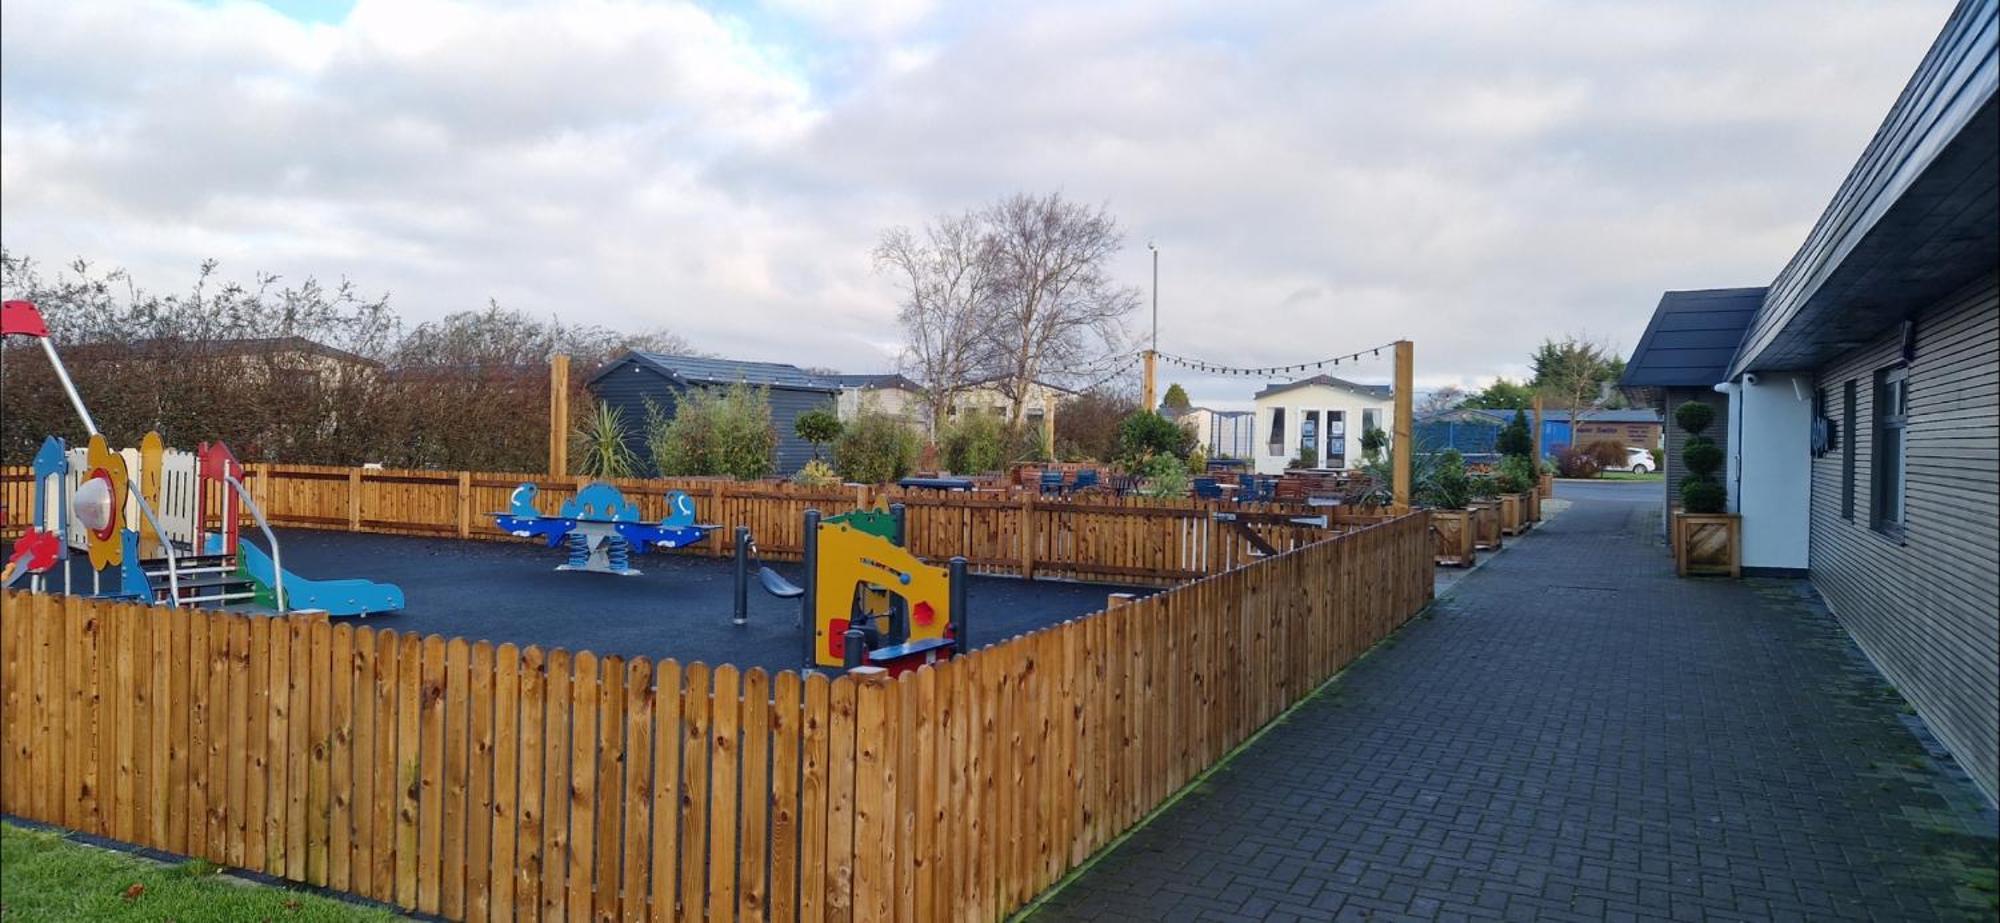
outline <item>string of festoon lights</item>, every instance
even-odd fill
[[[1342,362],[1357,363],[1364,358],[1380,357],[1384,349],[1393,349],[1395,343],[1391,342],[1353,352],[1302,363],[1260,367],[1239,367],[1161,352],[1154,353],[1158,359],[1190,370],[1206,374],[1266,377],[1338,367]]]

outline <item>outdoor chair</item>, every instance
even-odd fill
[[[1222,499],[1225,493],[1216,477],[1200,476],[1192,479],[1193,495],[1199,499]]]
[[[1048,469],[1042,471],[1040,477],[1040,491],[1045,494],[1055,493],[1059,494],[1063,492],[1063,472],[1059,469]]]
[[[1083,491],[1099,486],[1099,472],[1095,469],[1086,468],[1079,470],[1073,483],[1070,488],[1071,491]]]

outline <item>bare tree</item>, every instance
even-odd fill
[[[1056,192],[1041,197],[1015,193],[979,214],[988,239],[985,250],[992,263],[993,298],[982,338],[981,365],[996,388],[1009,400],[1009,424],[1017,429],[1023,424],[1028,395],[1038,379],[1077,379],[1098,373],[1123,339],[1123,318],[1140,305],[1137,288],[1115,284],[1105,264],[1122,247],[1122,234],[1106,209],[1069,202]]]
[[[993,294],[991,245],[977,214],[942,217],[925,227],[921,238],[902,226],[885,231],[873,254],[877,270],[893,277],[904,293],[898,317],[907,338],[902,363],[904,371],[914,373],[924,385],[933,426],[944,421],[952,401],[974,378],[985,342],[981,336]]]
[[[1459,386],[1448,385],[1428,393],[1418,404],[1414,412],[1419,416],[1429,416],[1458,408],[1466,402],[1467,396]]]

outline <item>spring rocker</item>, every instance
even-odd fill
[[[807,627],[807,664],[823,667],[851,668],[865,665],[885,668],[893,675],[943,660],[968,649],[965,558],[953,557],[946,568],[926,564],[903,548],[905,518],[899,503],[888,511],[864,510],[823,518],[817,509],[805,512],[805,582],[801,614]]]
[[[671,549],[689,546],[705,538],[717,525],[695,523],[696,510],[692,498],[682,491],[671,491],[667,496],[669,512],[658,524],[644,522],[638,507],[626,500],[616,486],[597,480],[586,485],[553,516],[543,516],[533,504],[539,488],[532,483],[523,483],[511,494],[509,512],[490,514],[499,528],[516,537],[545,537],[548,547],[567,546],[570,558],[557,571],[577,571],[632,576],[643,573],[630,565],[631,554],[656,548]]]
[[[335,617],[401,610],[405,601],[399,587],[362,580],[307,580],[282,569],[278,541],[244,483],[244,467],[223,443],[202,443],[195,453],[167,448],[158,432],[148,433],[137,448],[113,450],[95,425],[51,343],[41,317],[32,302],[8,301],[0,311],[0,334],[38,337],[90,437],[86,447],[72,449],[60,437],[47,437],[32,461],[33,485],[30,525],[0,572],[0,585],[11,586],[26,578],[30,592],[49,592],[50,572],[61,565],[62,593],[79,594],[68,561],[74,549],[86,552],[90,582],[87,595],[169,605],[210,605],[240,611],[279,615],[297,611],[318,611]],[[241,540],[238,529],[245,511],[257,522],[271,551]]]

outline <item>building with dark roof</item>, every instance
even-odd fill
[[[1262,474],[1278,474],[1294,466],[1318,469],[1346,469],[1360,466],[1361,460],[1360,437],[1369,429],[1390,430],[1393,413],[1393,389],[1387,385],[1363,384],[1324,374],[1265,387],[1254,394],[1253,442],[1255,471]]]
[[[626,441],[640,461],[642,473],[657,473],[644,442],[643,424],[650,404],[670,418],[689,389],[726,387],[741,383],[765,389],[777,437],[776,472],[784,476],[794,473],[812,457],[813,446],[796,436],[795,425],[798,416],[815,409],[833,409],[841,386],[790,364],[669,355],[633,351],[613,360],[588,381],[587,387],[598,400],[622,412],[630,430]]]
[[[1842,624],[1991,798],[2000,785],[2000,510],[2000,106],[2000,0],[1962,0],[1798,251],[1767,288],[1667,293],[1620,382],[1627,391],[1670,410],[1676,393],[1718,405],[1714,432],[1725,447],[1729,511],[1740,515],[1743,570],[1804,574]]]

